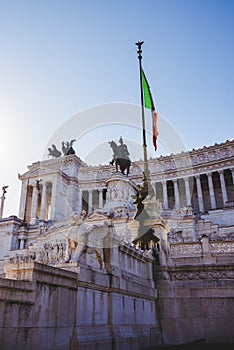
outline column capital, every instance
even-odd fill
[[[212,172],[208,172],[208,173],[205,174],[210,178],[212,177]]]
[[[202,175],[198,174],[194,176],[195,178],[200,180],[200,176]]]

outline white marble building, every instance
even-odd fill
[[[93,344],[95,350],[104,340],[107,349],[127,348],[130,343],[138,349],[145,344],[176,343],[189,342],[204,337],[209,341],[234,342],[231,325],[234,321],[233,288],[234,274],[234,140],[212,146],[148,160],[155,197],[145,202],[145,207],[149,216],[144,222],[145,227],[152,227],[155,240],[150,239],[144,244],[135,245],[131,242],[139,236],[139,221],[134,219],[136,211],[132,198],[137,192],[142,182],[143,162],[133,162],[128,178],[119,173],[111,165],[87,166],[76,154],[33,163],[24,174],[18,176],[22,183],[19,215],[0,219],[0,289],[1,309],[6,318],[14,318],[14,313],[7,313],[7,300],[14,301],[17,309],[17,298],[24,299],[23,295],[16,297],[15,291],[21,288],[19,284],[22,280],[33,281],[36,274],[41,287],[53,272],[45,269],[50,266],[59,269],[54,272],[58,279],[56,287],[59,291],[64,280],[72,279],[75,284],[74,291],[83,293],[85,287],[97,296],[101,294],[103,308],[107,313],[95,321],[86,321],[102,310],[91,300],[94,296],[85,297],[90,305],[90,317],[83,313],[68,322],[71,326],[59,343],[54,341],[54,335],[61,325],[53,324],[54,331],[43,348],[67,349],[68,345],[74,350],[79,343],[80,348]],[[88,243],[71,238],[73,227],[88,234]],[[37,337],[33,333],[27,342],[20,344],[18,348],[29,349]],[[9,333],[1,332],[0,341],[3,349],[7,348]],[[32,316],[39,305],[32,302],[31,311],[32,323],[43,328]],[[220,301],[225,303],[229,322],[225,319]],[[16,326],[19,330],[23,327],[30,329],[21,319]],[[105,329],[101,337],[97,330],[102,321]],[[204,303],[200,304],[201,292],[205,288]],[[82,308],[83,302],[74,294],[74,298]],[[191,295],[194,304],[199,315],[196,314],[191,304]],[[176,317],[178,327],[171,327]],[[75,257],[80,256],[76,263],[70,261]],[[116,292],[113,300],[108,297]],[[110,286],[112,278],[116,286]],[[33,287],[33,293],[37,293],[37,287]],[[4,324],[0,324],[0,329],[4,331]],[[85,247],[81,251],[77,250],[79,246]],[[92,285],[89,275],[92,270]],[[128,312],[126,315],[126,301],[128,304]],[[69,262],[65,263],[67,253]],[[68,342],[72,339],[74,346]],[[186,328],[189,323],[190,331]]]

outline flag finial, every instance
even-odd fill
[[[139,41],[135,43],[137,45],[138,49],[137,54],[138,52],[138,59],[141,60],[142,58],[142,51],[141,46],[143,45],[144,41]]]

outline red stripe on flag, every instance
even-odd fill
[[[155,149],[156,152],[157,148],[157,137],[159,133],[158,132],[157,124],[158,122],[158,113],[154,111],[152,111],[152,133],[153,141],[153,145]]]

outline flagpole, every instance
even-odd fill
[[[141,64],[142,58],[142,50],[141,48],[144,42],[143,41],[141,42],[137,42],[136,44],[138,48],[137,52],[139,61],[140,81],[140,88],[141,100],[142,120],[142,125],[143,145],[143,153],[144,167],[144,171],[146,179],[149,180],[149,173],[148,169],[147,152],[146,135],[145,124],[144,105],[143,89],[142,78],[142,62]]]

